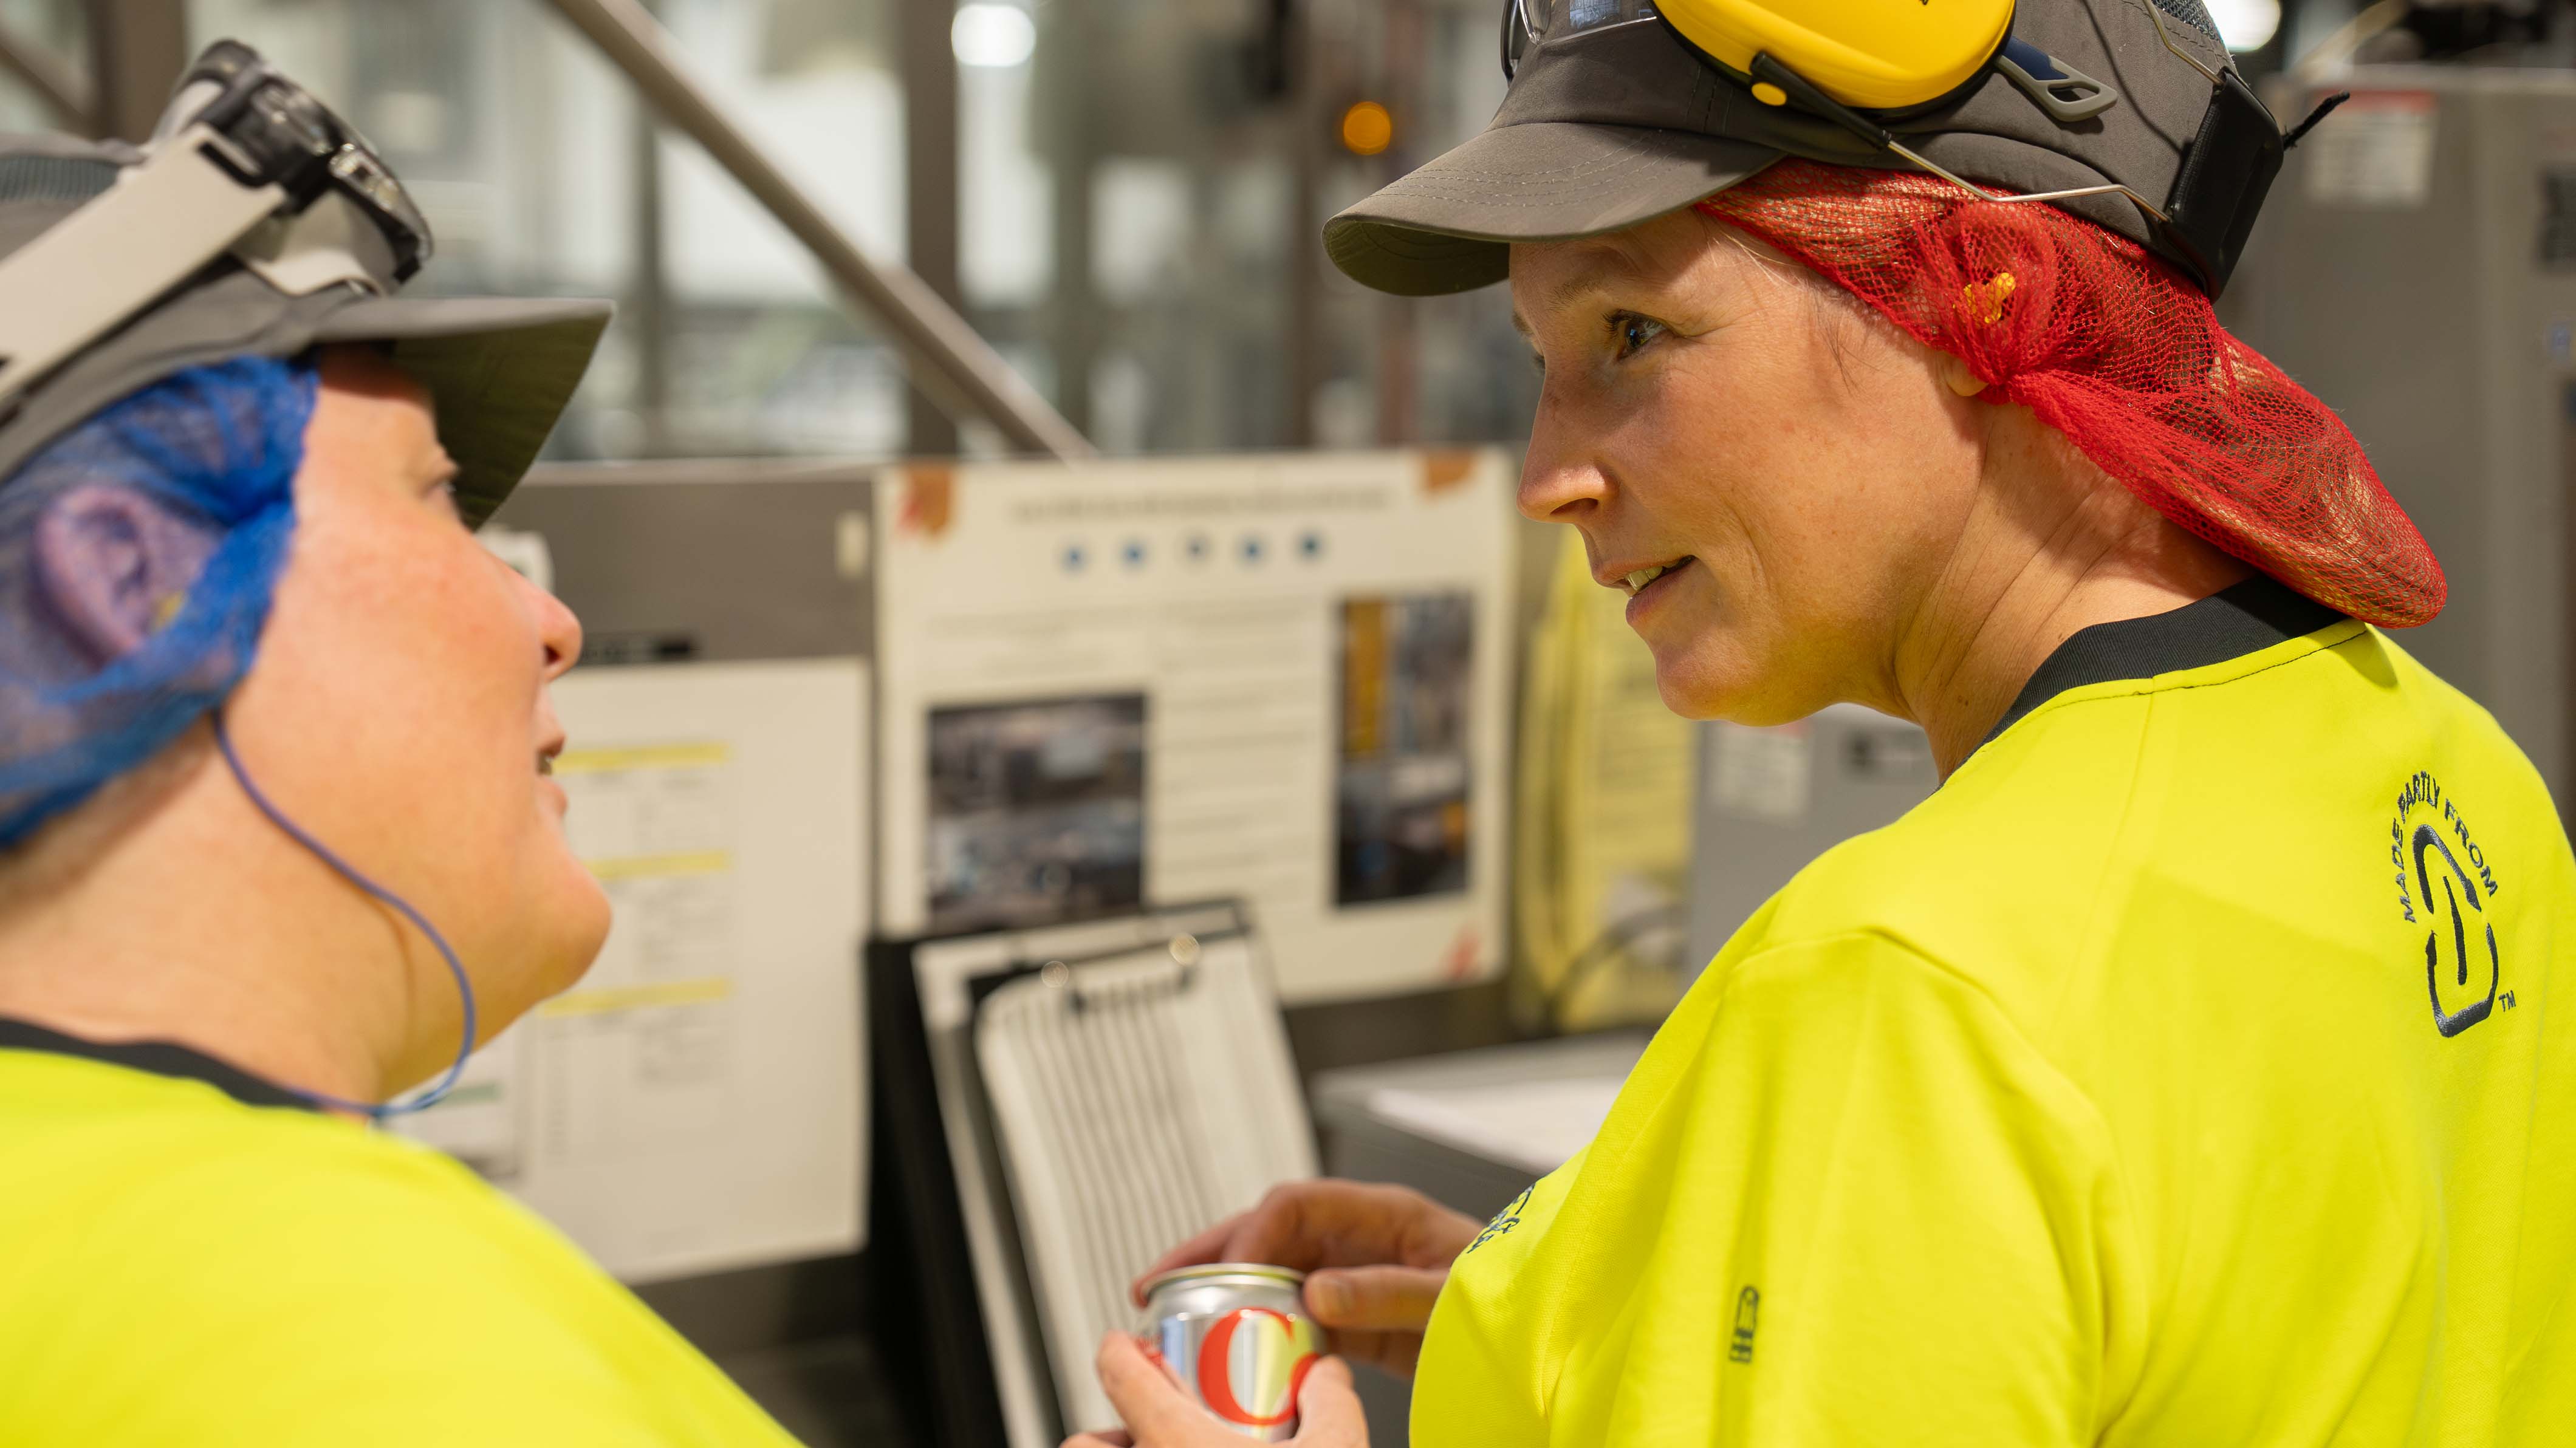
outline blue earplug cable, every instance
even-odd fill
[[[372,1104],[350,1101],[323,1093],[292,1087],[285,1088],[318,1104],[361,1113],[378,1120],[425,1109],[441,1100],[455,1087],[477,1039],[477,1012],[472,986],[456,954],[441,934],[412,905],[366,876],[284,815],[252,781],[231,744],[221,711],[214,715],[214,731],[221,753],[246,796],[277,827],[366,894],[396,910],[431,942],[454,976],[462,999],[463,1029],[458,1055],[439,1082],[424,1094],[396,1103]]]

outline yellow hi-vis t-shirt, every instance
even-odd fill
[[[2176,612],[2080,633],[2034,679],[2010,722],[1913,813],[1821,856],[1743,927],[1661,1029],[1590,1148],[1501,1213],[1457,1263],[1432,1318],[1416,1381],[1412,1441],[1427,1448],[1533,1445],[2479,1445],[2576,1445],[2576,1024],[2548,1025],[2576,940],[2576,863],[2541,779],[2489,716],[2374,631],[2258,582]]]
[[[284,1093],[193,1053],[165,1046],[91,1048],[105,1060],[28,1045],[50,1034],[12,1022],[0,1042],[0,1443],[13,1448],[539,1448],[792,1448],[792,1440],[711,1363],[541,1221],[435,1151],[283,1103]]]

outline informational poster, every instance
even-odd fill
[[[1775,726],[1750,727],[1721,721],[1711,724],[1706,777],[1708,804],[1735,817],[1783,823],[1801,822],[1809,812],[1812,768],[1807,724],[1803,720]]]
[[[611,899],[615,923],[589,974],[478,1051],[456,1091],[404,1128],[464,1160],[555,1222],[613,1273],[634,1282],[854,1249],[862,1240],[864,1089],[856,957],[866,924],[864,671],[857,659],[584,668],[557,682],[552,695],[571,742],[554,769],[568,797],[567,839]]]
[[[2413,90],[2367,90],[2358,92],[2303,141],[2309,199],[2322,204],[2366,208],[2412,209],[2425,205],[2430,196],[2436,134],[2437,101],[2433,92]]]
[[[881,928],[890,935],[1028,926],[1215,898],[1245,899],[1270,945],[1282,995],[1290,1002],[1397,992],[1482,976],[1500,964],[1509,680],[1510,466],[1498,452],[1451,452],[899,469],[882,476],[877,493]]]

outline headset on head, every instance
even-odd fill
[[[2117,182],[2008,196],[1992,193],[1921,155],[1898,138],[1888,124],[1932,108],[1981,83],[1990,72],[2003,75],[2061,126],[2087,121],[2119,102],[2117,91],[2013,35],[2014,0],[1946,0],[1909,6],[1869,0],[1655,0],[1652,12],[1698,56],[1766,106],[1790,108],[1830,121],[1872,146],[1993,202],[2045,203],[2116,194],[2135,205],[2166,250],[2189,265],[2208,294],[2217,296],[2239,256],[2285,150],[2332,102],[2285,138],[2277,122],[2230,66],[2212,67],[2174,41],[2156,0],[2143,4],[2165,48],[2211,82],[2212,96],[2171,192],[2157,200]],[[1504,44],[1507,75],[1530,38],[1524,0],[1508,0]]]

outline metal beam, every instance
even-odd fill
[[[1324,220],[1321,208],[1328,162],[1325,140],[1333,128],[1328,97],[1341,87],[1339,71],[1328,77],[1318,28],[1334,22],[1318,15],[1319,6],[1311,0],[1274,0],[1273,21],[1283,76],[1294,193],[1289,214],[1288,261],[1287,439],[1293,447],[1312,447],[1316,442],[1316,402],[1330,374],[1324,250],[1317,242]]]
[[[1058,396],[1069,416],[1089,426],[1092,386],[1103,321],[1094,279],[1095,170],[1099,159],[1098,98],[1089,91],[1100,5],[1061,4],[1041,7],[1039,64],[1053,68],[1037,87],[1043,117],[1039,147],[1053,174],[1052,214],[1053,286],[1041,314],[1053,357]]]
[[[92,123],[98,133],[137,143],[149,137],[190,59],[184,0],[86,0],[85,10],[90,41],[92,83],[95,91]]]
[[[14,27],[0,23],[0,71],[22,83],[52,115],[58,127],[82,136],[95,138],[97,131],[96,115],[86,82],[42,47],[32,43]]]
[[[998,355],[962,317],[911,270],[868,257],[736,126],[678,63],[672,38],[635,0],[548,0],[637,86],[656,115],[697,142],[816,258],[837,283],[893,333],[907,355],[912,380],[944,405],[958,403],[991,421],[1015,446],[1069,460],[1095,455],[1090,443]]]
[[[899,0],[892,20],[903,81],[904,104],[907,261],[931,290],[954,306],[961,305],[959,118],[959,74],[952,43],[953,5]],[[915,389],[909,409],[906,450],[915,457],[955,454],[960,446],[955,422]]]

